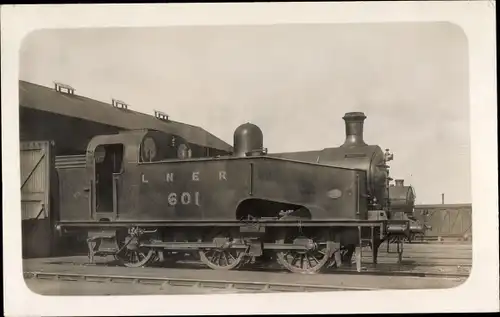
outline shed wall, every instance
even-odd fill
[[[452,204],[450,205],[420,205],[415,207],[415,217],[420,221],[428,225],[433,227],[425,233],[427,237],[463,237],[466,235],[472,238],[472,204]]]

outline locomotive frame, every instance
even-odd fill
[[[371,246],[373,264],[377,263],[378,249],[383,241],[396,242],[400,261],[403,253],[403,240],[411,237],[409,220],[389,219],[390,213],[385,208],[370,208],[366,193],[369,185],[367,171],[363,169],[269,156],[262,146],[262,132],[245,131],[256,126],[243,125],[235,131],[235,154],[224,157],[208,157],[192,158],[186,142],[177,136],[148,130],[128,131],[113,135],[97,136],[89,144],[84,164],[66,166],[58,169],[60,194],[60,217],[55,228],[62,234],[86,234],[90,261],[94,262],[94,257],[112,255],[129,267],[140,267],[156,261],[164,261],[186,253],[192,253],[211,269],[236,269],[246,264],[273,259],[289,271],[297,273],[316,273],[328,268],[351,264],[355,253],[357,269],[361,269],[362,247]]]

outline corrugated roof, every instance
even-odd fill
[[[228,144],[205,130],[199,127],[179,122],[171,121],[163,121],[158,119],[153,116],[127,109],[118,109],[109,104],[81,96],[62,93],[50,88],[24,81],[19,81],[20,102],[20,106],[58,114],[71,117],[79,118],[120,128],[129,130],[140,129],[150,129],[175,134],[194,144],[226,151],[232,151],[232,147]]]

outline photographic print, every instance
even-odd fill
[[[479,209],[473,198],[471,86],[471,42],[462,27],[449,21],[386,21],[237,24],[132,25],[41,28],[23,36],[18,52],[18,78],[10,86],[17,89],[20,196],[18,214],[22,278],[28,290],[49,300],[98,296],[133,298],[149,295],[187,296],[206,295],[206,299],[233,294],[246,295],[356,296],[375,293],[444,290],[458,289],[465,285],[477,263],[472,261],[477,243],[477,215],[495,211]]]

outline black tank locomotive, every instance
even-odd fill
[[[424,237],[426,230],[432,229],[432,227],[428,225],[420,223],[415,217],[414,209],[416,196],[414,188],[411,186],[405,185],[403,179],[396,179],[394,183],[390,185],[389,190],[391,217],[393,219],[408,220],[410,223],[410,233],[409,241],[414,240],[418,237]]]
[[[248,123],[238,127],[234,135],[234,154],[217,157],[192,157],[188,144],[180,137],[154,131],[130,131],[96,137],[89,143],[84,164],[58,169],[60,206],[60,213],[57,228],[62,233],[82,233],[86,235],[91,259],[95,256],[113,255],[126,266],[137,267],[181,253],[194,252],[209,267],[215,269],[234,269],[257,259],[273,259],[290,271],[300,273],[314,273],[326,268],[349,264],[354,251],[364,245],[371,245],[374,263],[381,243],[392,236],[401,239],[410,235],[409,221],[390,219],[390,202],[388,169],[387,162],[393,157],[388,151],[384,152],[377,146],[367,146],[362,139],[364,113],[349,113],[345,115],[347,139],[340,148],[330,148],[315,152],[269,155],[263,145],[263,133],[257,126]],[[359,266],[362,252],[356,252]]]

